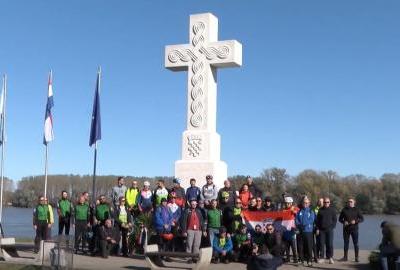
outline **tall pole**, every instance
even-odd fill
[[[45,138],[44,140],[46,141],[45,143],[45,175],[44,192],[44,197],[47,198],[47,191],[48,173],[48,143]],[[49,86],[48,86],[49,88],[51,83],[52,85],[52,70],[50,70],[49,81]],[[47,94],[47,100],[49,97],[49,93],[48,91]],[[49,89],[47,90],[49,91]],[[47,108],[46,109],[47,111]],[[46,122],[46,119],[45,120]]]
[[[45,149],[45,176],[44,193],[44,197],[47,198],[47,189],[48,173],[48,144],[46,144]]]
[[[2,236],[4,236],[2,225],[2,217],[3,203],[4,183],[4,167],[5,147],[5,133],[6,107],[6,103],[7,83],[7,77],[5,74],[3,77],[4,94],[3,99],[2,118],[3,118],[1,130],[2,141],[1,162],[1,179],[0,206],[0,226]]]
[[[96,177],[97,159],[97,138],[95,138],[94,156],[93,175],[92,194],[92,199],[93,207],[95,206],[96,198]],[[99,65],[98,72],[98,76],[97,87],[96,91],[100,92],[101,80],[101,68]],[[97,106],[97,104],[94,104],[94,106]],[[95,120],[98,121],[98,120],[99,119]]]
[[[93,175],[92,193],[92,201],[94,207],[96,200],[96,174],[97,156],[97,142],[95,142],[94,154],[94,158]]]

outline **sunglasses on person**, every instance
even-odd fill
[[[324,201],[325,204],[330,204],[330,201]]]

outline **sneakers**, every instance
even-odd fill
[[[334,262],[333,258],[329,258],[329,264],[334,264]]]
[[[357,262],[359,262],[359,258],[357,256],[355,259],[355,262],[359,263]]]
[[[325,260],[323,259],[318,259],[317,263],[320,264],[326,263],[325,262]]]
[[[313,267],[313,263],[314,262],[310,261],[308,262],[307,263],[308,268],[309,267]]]
[[[348,259],[346,256],[342,258],[338,261],[344,262],[348,261]]]

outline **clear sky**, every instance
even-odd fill
[[[163,67],[165,45],[188,43],[189,14],[211,12],[219,18],[219,40],[236,39],[243,44],[243,67],[218,71],[218,106],[217,129],[222,139],[222,159],[228,163],[228,175],[243,174],[259,175],[263,169],[275,166],[286,168],[292,176],[305,169],[335,170],[341,175],[360,173],[370,176],[379,176],[385,172],[400,172],[400,1],[357,0],[321,1],[265,1],[212,0],[208,1],[105,1],[99,0],[49,1],[3,0],[0,5],[0,73],[8,73],[7,136],[5,175],[17,180],[23,176],[44,174],[44,147],[42,142],[48,71],[53,70],[55,140],[50,144],[49,174],[92,174],[93,150],[88,147],[90,121],[97,67],[101,65],[103,73],[101,94],[102,138],[99,144],[98,173],[141,176],[174,175],[174,161],[180,159],[181,135],[186,127],[187,72],[174,73]]]

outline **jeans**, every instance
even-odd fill
[[[350,236],[351,236],[353,242],[355,255],[355,258],[358,258],[359,249],[358,242],[358,229],[350,230],[343,229],[344,249],[344,255],[346,259],[348,255],[349,244]]]
[[[320,236],[321,252],[322,259],[325,253],[325,247],[326,249],[326,258],[329,259],[333,257],[333,229],[329,229],[331,230],[320,230]]]
[[[213,241],[216,233],[217,234],[219,233],[219,229],[217,228],[210,228],[208,229],[208,233],[210,244],[211,247],[213,245]]]

